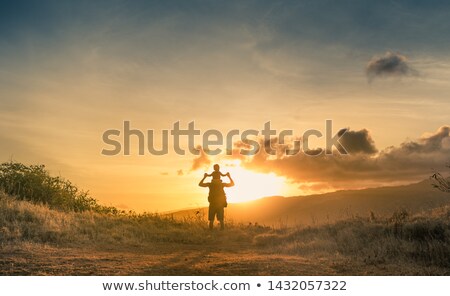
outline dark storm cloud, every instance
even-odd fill
[[[398,53],[387,52],[382,56],[376,56],[371,59],[368,64],[366,68],[366,73],[369,80],[370,81],[377,77],[398,77],[417,76],[418,72],[409,65],[408,59],[404,56]]]

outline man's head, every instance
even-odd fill
[[[213,169],[214,167],[214,171],[219,171],[220,170],[220,166],[218,164],[214,164]]]

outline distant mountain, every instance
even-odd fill
[[[230,204],[226,210],[226,219],[241,223],[256,223],[274,226],[301,224],[320,224],[343,219],[358,215],[363,216],[368,216],[371,210],[376,215],[382,216],[391,215],[395,210],[405,209],[413,213],[441,206],[450,203],[450,194],[442,192],[432,187],[429,179],[421,182],[402,186],[372,188],[360,190],[346,190],[322,194],[292,197],[273,196],[243,203]],[[172,213],[174,217],[184,217],[207,216],[207,207],[176,212]]]

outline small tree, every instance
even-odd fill
[[[439,173],[438,172],[434,174],[430,177],[436,182],[432,184],[432,186],[444,192],[449,192],[450,194],[450,181],[449,179],[444,177]],[[446,166],[450,168],[450,165],[448,165]]]

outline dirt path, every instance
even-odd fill
[[[62,248],[32,243],[22,243],[18,245],[0,245],[0,275],[300,275],[304,276],[311,275],[419,275],[448,274],[448,270],[438,270],[423,266],[388,263],[373,265],[349,258],[340,258],[308,257],[273,254],[254,248],[246,246],[229,246],[213,249],[213,246],[168,243],[154,244],[144,247],[122,247],[106,246],[101,248],[79,247]]]
[[[0,274],[5,275],[269,275],[313,275],[336,274],[336,268],[324,260],[313,260],[297,256],[273,255],[263,254],[250,250],[231,252],[227,250],[208,250],[209,246],[166,244],[157,244],[148,249],[118,250],[102,250],[75,248],[59,248],[33,244],[28,244],[23,246],[3,246],[0,250]]]

